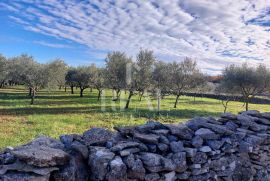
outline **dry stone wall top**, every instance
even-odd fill
[[[60,136],[60,140],[56,140],[48,137],[40,137],[27,144],[14,148],[7,148],[0,152],[0,181],[86,181],[90,180],[97,181],[105,180],[112,181],[134,181],[138,180],[153,181],[172,181],[179,180],[202,181],[212,180],[223,181],[270,181],[270,113],[260,113],[257,111],[247,111],[236,115],[228,113],[222,114],[220,118],[206,117],[208,118],[196,117],[183,124],[162,124],[158,122],[149,120],[145,125],[126,127],[118,127],[114,129],[117,131],[111,131],[101,128],[93,128],[85,132],[81,135],[73,134]]]

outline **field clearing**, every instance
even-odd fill
[[[196,116],[219,116],[223,111],[223,106],[219,100],[206,98],[196,98],[184,96],[180,97],[177,109],[173,108],[175,96],[168,96],[161,100],[161,116],[157,116],[156,109],[157,101],[153,98],[146,96],[140,102],[138,96],[132,97],[129,110],[124,110],[123,108],[126,102],[127,95],[123,90],[120,101],[116,102],[112,101],[112,90],[106,90],[103,99],[100,101],[97,100],[97,91],[90,92],[90,89],[85,90],[83,98],[79,97],[79,89],[75,90],[75,94],[70,94],[69,88],[66,93],[62,90],[43,90],[38,92],[38,96],[34,105],[30,105],[30,100],[27,96],[27,91],[22,87],[10,87],[12,88],[0,89],[0,148],[8,146],[13,146],[27,142],[39,135],[47,135],[56,138],[61,134],[82,133],[91,127],[104,127],[112,130],[114,126],[121,126],[142,124],[150,118],[158,120],[165,123],[178,123],[189,119]],[[239,102],[229,102],[228,112],[236,113],[240,111],[244,110],[243,103]],[[270,105],[250,104],[250,109],[255,109],[264,112],[270,111]]]

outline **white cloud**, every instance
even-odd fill
[[[17,17],[12,16],[12,20],[23,25],[26,29],[59,38],[68,39],[88,46],[92,48],[103,50],[118,50],[127,52],[130,55],[135,55],[140,47],[154,50],[157,56],[169,61],[174,60],[181,60],[186,56],[197,58],[198,63],[202,69],[210,73],[218,73],[225,66],[232,63],[241,63],[246,61],[255,65],[259,63],[264,63],[270,67],[269,46],[268,41],[270,41],[270,31],[265,31],[270,28],[266,26],[261,26],[251,21],[264,14],[268,13],[270,6],[270,0],[226,0],[222,1],[208,0],[127,0],[106,0],[102,1],[96,0],[81,1],[67,0],[60,1],[56,0],[45,1],[41,0],[32,1],[26,0],[14,0],[16,3],[0,3],[0,7],[13,12]],[[260,19],[269,23],[270,16],[269,14]],[[252,45],[247,43],[248,40],[252,40]],[[27,4],[21,4],[22,1]]]

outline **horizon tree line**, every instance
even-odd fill
[[[207,76],[201,72],[197,65],[196,61],[187,57],[182,61],[164,62],[156,59],[152,50],[141,49],[134,60],[123,52],[115,51],[108,53],[105,62],[105,67],[97,67],[94,63],[88,66],[70,67],[62,59],[56,59],[48,63],[44,64],[39,63],[31,56],[24,54],[11,58],[7,58],[0,54],[0,88],[3,88],[6,84],[13,85],[24,85],[29,91],[28,95],[31,100],[30,104],[34,104],[37,93],[40,89],[47,88],[58,88],[60,89],[70,87],[71,94],[74,94],[74,88],[79,88],[80,92],[80,97],[84,97],[84,90],[88,88],[98,90],[98,95],[97,99],[100,100],[104,89],[110,89],[114,92],[112,101],[118,101],[122,91],[128,92],[128,97],[126,101],[125,109],[129,109],[130,101],[134,95],[138,95],[140,101],[146,92],[153,94],[159,89],[161,99],[168,95],[175,95],[174,108],[177,108],[179,98],[186,92],[198,92],[207,90]],[[241,95],[245,103],[246,110],[248,110],[249,100],[259,94],[269,91],[270,87],[270,72],[263,63],[257,67],[252,67],[245,63],[240,66],[232,65],[226,67],[223,71],[220,79],[221,81],[216,90],[219,94],[223,93],[232,96]],[[224,105],[226,111],[229,100],[227,100]]]

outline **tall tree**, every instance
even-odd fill
[[[77,72],[75,68],[69,68],[66,74],[65,78],[66,84],[70,86],[71,90],[71,94],[74,94],[74,88],[77,84],[76,79],[76,74]]]
[[[106,69],[107,73],[106,74],[106,78],[108,82],[108,86],[112,89],[116,91],[116,98],[113,100],[117,101],[118,100],[122,89],[125,89],[126,85],[126,76],[127,78],[126,72],[126,68],[127,66],[131,61],[130,57],[129,59],[126,54],[118,51],[114,51],[116,52],[109,53],[107,56],[106,60]]]
[[[263,93],[269,89],[270,85],[270,73],[268,69],[263,65],[262,64],[257,67],[252,67],[247,65],[249,64],[245,63],[240,66],[233,65],[226,67],[224,71],[223,70],[223,75],[222,86],[235,91],[237,93],[242,95],[245,102],[245,107],[247,111],[249,107],[249,102],[250,98],[252,98],[261,93]]]
[[[174,104],[174,109],[175,107],[176,109],[179,98],[183,92],[185,92],[195,87],[196,86],[195,82],[197,82],[196,79],[200,78],[200,72],[198,68],[197,67],[196,61],[193,60],[189,58],[184,58],[186,59],[182,62],[176,62],[170,63],[169,67],[170,71],[170,76],[169,74],[170,80],[170,88],[172,91],[172,93],[176,95],[175,103]]]
[[[106,85],[106,83],[105,76],[106,72],[104,68],[96,68],[95,70],[93,69],[94,70],[93,75],[91,79],[92,81],[93,86],[94,84],[94,89],[95,87],[98,91],[98,100],[100,100],[100,98],[104,89]]]
[[[8,67],[7,65],[8,63],[6,58],[0,54],[0,88],[4,87],[7,77],[8,71]]]
[[[154,67],[155,59],[154,54],[153,56],[153,51],[141,49],[137,56],[136,66],[137,72],[137,81],[138,85],[137,89],[140,94],[139,98],[141,102],[141,99],[145,91],[147,91],[148,88],[150,88],[152,81],[152,75]]]
[[[83,97],[83,93],[85,89],[90,87],[90,82],[91,76],[90,67],[78,67],[77,69],[76,67],[75,80],[75,81],[77,85],[80,89],[80,97]]]
[[[51,62],[47,65],[47,76],[49,81],[48,82],[48,86],[51,87],[58,86],[60,90],[64,85],[65,87],[65,78],[67,73],[68,67],[64,61],[59,59],[57,59]]]
[[[16,81],[21,83],[25,85],[29,90],[29,94],[31,98],[31,104],[34,104],[34,102],[36,95],[37,91],[46,86],[47,84],[47,79],[45,70],[45,66],[36,62],[33,57],[25,54],[22,55],[14,58],[12,60],[13,69],[12,73],[13,75],[13,79],[16,79]]]

